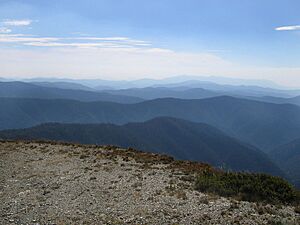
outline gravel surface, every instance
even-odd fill
[[[300,216],[296,213],[294,208],[289,206],[276,206],[237,201],[197,192],[193,188],[197,167],[205,167],[206,165],[193,165],[194,170],[189,170],[184,166],[173,166],[180,164],[168,157],[109,146],[87,146],[68,144],[33,142],[0,142],[0,225],[13,224],[118,224],[235,224],[300,224]]]

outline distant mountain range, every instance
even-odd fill
[[[67,82],[30,82],[30,84],[33,84],[38,86],[54,88],[66,89],[77,90],[91,91],[95,91],[94,89],[87,86],[83,85],[79,83]]]
[[[220,86],[223,88],[219,88],[213,89],[211,83],[207,85],[201,85],[201,87],[197,87],[195,88],[182,86],[176,87],[157,87],[137,88],[114,90],[106,90],[107,93],[118,95],[122,95],[134,97],[139,97],[144,99],[149,100],[160,98],[169,98],[192,99],[199,99],[212,97],[223,96],[225,95],[230,96],[255,100],[266,102],[282,104],[287,103],[293,104],[300,105],[300,96],[293,96],[291,92],[286,92],[278,90],[277,91],[270,89],[264,89],[256,87],[237,87],[227,88],[224,86]],[[286,97],[273,97],[275,96],[286,96]],[[275,95],[273,96],[265,96],[271,94]],[[294,97],[287,97],[289,95]],[[294,94],[297,94],[296,90]]]
[[[273,103],[280,104],[294,104],[300,106],[300,96],[297,96],[289,98],[283,98],[271,96],[263,96],[265,97],[256,98],[252,98],[250,99],[255,99],[261,101]]]
[[[82,85],[79,90],[77,84],[77,90],[70,88],[72,85],[74,89],[75,85],[62,83],[56,84],[38,83],[39,85],[29,83],[21,82],[0,82],[0,97],[21,98],[28,98],[51,99],[70,99],[82,101],[105,101],[123,103],[134,103],[143,101],[143,99],[136,97],[123,96],[110,94],[111,93],[98,92],[82,90]]]
[[[106,90],[106,92],[117,95],[129,96],[134,97],[139,97],[144,99],[149,100],[160,98],[170,98],[191,99],[199,99],[211,97],[221,96],[222,94],[223,93],[216,92],[201,88],[197,88],[185,89],[185,88],[182,90],[178,88],[155,87],[154,87],[149,87],[145,88],[133,88],[129,89],[111,90]]]
[[[268,92],[264,89],[265,93],[260,90],[255,91],[251,89],[250,90],[234,87],[238,90],[233,89],[230,91],[222,86],[225,90],[212,90],[201,88],[173,87],[174,88],[160,87],[134,88],[128,89],[112,90],[98,91],[82,84],[65,82],[35,82],[31,83],[19,82],[0,82],[0,97],[27,98],[54,99],[69,99],[83,101],[104,101],[122,103],[137,103],[146,100],[150,100],[160,98],[169,98],[192,99],[200,99],[225,95],[233,96],[241,98],[246,98],[261,101],[281,104],[286,103],[300,105],[300,96],[297,96],[288,98],[269,96],[262,96],[266,93],[269,94],[274,92]],[[283,94],[278,90],[277,96]]]
[[[300,133],[300,107],[293,105],[275,104],[236,98],[225,96],[219,97],[196,100],[187,100],[167,98],[168,99],[159,99],[133,104],[121,104],[109,102],[82,102],[70,100],[23,99],[4,98],[0,99],[0,129],[22,128],[34,126],[43,123],[53,122],[66,123],[105,123],[124,124],[130,122],[141,122],[158,117],[166,116],[179,118],[195,122],[202,122],[216,127],[229,135],[258,147],[266,152],[278,146],[298,138]]]
[[[126,80],[112,80],[90,79],[92,80],[84,79],[79,80],[73,79],[43,78],[36,78],[20,80],[29,83],[38,84],[42,86],[63,88],[62,87],[70,88],[70,85],[73,90],[77,83],[77,89],[95,91],[119,90],[122,89],[140,89],[152,87],[153,88],[159,87],[160,88],[167,88],[172,90],[195,89],[201,88],[210,91],[216,92],[220,95],[249,96],[259,96],[292,97],[300,95],[300,89],[290,89],[278,85],[269,81],[261,80],[251,80],[219,77],[191,76],[178,76],[158,80],[154,79]],[[176,97],[174,96],[164,96],[167,97]],[[6,79],[5,81],[10,81]]]
[[[148,79],[126,80],[114,80],[92,79],[71,79],[49,78],[39,78],[25,79],[22,81],[29,82],[62,82],[79,83],[93,88],[105,86],[114,89],[140,88],[155,86],[157,85],[162,86],[175,85],[179,86],[183,83],[192,81],[194,84],[196,80],[199,83],[212,83],[226,85],[238,86],[242,85],[247,86],[258,86],[271,88],[278,89],[284,89],[284,87],[278,85],[271,81],[265,80],[257,80],[243,79],[223,77],[211,76],[189,76],[184,75],[180,76],[175,76],[167,78],[161,79]]]
[[[185,159],[206,162],[218,167],[241,171],[262,172],[280,176],[285,176],[276,165],[263,153],[254,147],[230,137],[213,127],[205,124],[189,122],[184,120],[172,118],[158,118],[142,123],[131,123],[121,126],[109,124],[46,124],[27,129],[4,131],[0,132],[0,138],[9,139],[19,139],[36,140],[38,139],[74,142],[88,144],[96,144],[105,145],[109,144],[116,145],[127,148],[132,147],[147,151],[163,153],[171,155],[179,159]]]

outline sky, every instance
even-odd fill
[[[300,0],[294,0],[150,0],[40,0],[0,0],[0,77],[9,78],[53,77],[63,78],[122,79],[162,78],[181,75],[206,76],[220,76],[247,79],[263,79],[270,80],[285,86],[300,87]]]

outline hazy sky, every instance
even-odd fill
[[[280,84],[300,87],[300,0],[138,0],[4,0],[0,0],[0,77],[60,77],[117,79],[160,78],[178,75],[209,75],[272,80]]]

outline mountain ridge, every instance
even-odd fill
[[[37,141],[28,142],[20,141],[0,141],[0,156],[2,193],[0,197],[0,224],[34,223],[45,224],[178,224],[234,224],[238,222],[242,224],[263,224],[267,222],[271,224],[281,224],[289,221],[291,225],[299,224],[300,215],[297,206],[291,205],[298,200],[295,195],[295,190],[285,181],[279,178],[266,175],[242,173],[228,173],[217,170],[206,164],[186,161],[177,161],[168,156],[151,153],[147,153],[132,149],[122,149],[112,146],[83,145]],[[232,181],[225,190],[231,190],[230,185],[239,190],[248,198],[241,201],[241,193],[235,193],[231,196],[225,196],[221,193],[214,193],[209,190],[200,191],[201,180],[206,179],[208,171],[219,177],[223,174],[232,175],[239,178]],[[257,192],[249,191],[249,180],[253,178],[257,181],[250,184]],[[281,200],[277,204],[276,199]],[[28,210],[19,210],[24,208]]]
[[[209,125],[202,123],[195,123],[175,118],[165,117],[161,117],[140,123],[128,123],[124,125],[104,124],[62,124],[54,123],[43,124],[32,128],[19,130],[9,130],[0,132],[0,138],[11,139],[44,140],[78,142],[84,144],[117,145],[126,148],[133,147],[142,150],[171,155],[178,159],[191,160],[206,162],[218,167],[223,167],[237,171],[265,172],[270,174],[284,176],[284,175],[271,161],[264,153],[252,146],[248,145],[228,136],[219,130]]]
[[[66,99],[91,102],[94,101],[108,101],[122,103],[135,103],[143,101],[143,99],[136,97],[125,96],[115,95],[109,93],[75,89],[66,89],[54,87],[50,87],[42,86],[35,84],[16,81],[12,82],[0,82],[0,97],[5,98],[28,98],[51,99]]]
[[[31,127],[43,123],[51,122],[68,123],[105,123],[124,124],[130,122],[141,122],[152,119],[156,117],[174,117],[196,122],[202,122],[216,127],[229,135],[256,146],[266,152],[275,147],[297,138],[300,132],[300,107],[288,104],[282,105],[257,101],[222,96],[218,97],[196,100],[187,100],[171,98],[159,99],[146,101],[134,104],[121,104],[109,102],[82,102],[71,100],[53,100],[19,99],[1,98],[0,105],[0,129],[7,129]],[[276,127],[281,127],[281,129],[273,129]]]

